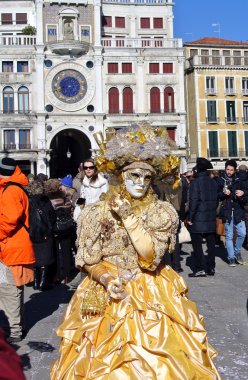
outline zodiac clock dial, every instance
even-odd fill
[[[52,81],[52,89],[53,93],[56,97],[56,98],[65,103],[70,104],[76,103],[80,101],[85,97],[87,90],[87,83],[86,79],[83,74],[75,70],[71,69],[66,69],[57,73],[54,77]]]

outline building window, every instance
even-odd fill
[[[142,47],[149,47],[151,45],[151,41],[149,37],[141,37],[142,45]]]
[[[231,65],[231,59],[230,54],[231,56],[230,51],[231,50],[223,50],[224,62],[225,65]]]
[[[206,77],[206,92],[208,95],[215,94],[216,94],[215,83],[215,77],[211,77],[213,76],[209,77]]]
[[[175,112],[174,107],[174,91],[172,87],[166,87],[164,91],[164,112],[167,113],[173,113]]]
[[[153,28],[156,29],[162,29],[163,27],[163,18],[154,18],[153,21]]]
[[[169,128],[166,129],[169,137],[171,139],[174,141],[175,141],[175,134],[176,128],[172,127],[174,128],[167,127]]]
[[[109,113],[119,113],[119,90],[117,88],[113,87],[109,89]]]
[[[225,91],[227,95],[233,95],[235,93],[234,90],[234,77],[226,77],[225,80]]]
[[[13,23],[12,16],[12,14],[10,13],[2,13],[1,16],[1,21],[2,25],[8,25]]]
[[[8,86],[3,89],[3,113],[13,113],[14,111],[14,92],[12,87]]]
[[[140,28],[143,29],[150,29],[150,18],[140,18]]]
[[[133,92],[131,88],[129,87],[125,87],[123,91],[123,113],[133,113]]]
[[[242,94],[244,95],[248,95],[248,77],[246,78],[247,77],[243,77],[242,80]]]
[[[29,91],[27,87],[23,86],[18,89],[18,112],[21,113],[28,113],[29,111]]]
[[[236,65],[241,65],[241,51],[235,50],[233,52],[233,57],[234,55],[233,60],[233,64]]]
[[[210,65],[209,64],[209,50],[203,49],[201,51],[202,58],[201,56],[202,64]]]
[[[228,123],[235,123],[236,121],[235,103],[234,101],[227,101],[226,104],[226,116],[227,114],[226,121]]]
[[[122,73],[127,74],[132,73],[132,63],[122,63]]]
[[[220,51],[218,50],[212,50],[212,64],[215,65],[220,65]]]
[[[248,51],[244,51],[244,65],[248,65]]]
[[[244,123],[248,123],[248,101],[244,101],[243,104],[243,121]]]
[[[12,149],[16,149],[15,140],[15,130],[4,130],[4,149],[10,150]]]
[[[229,157],[236,157],[238,156],[237,147],[237,136],[236,131],[228,131],[228,153]]]
[[[27,24],[27,13],[16,13],[16,24]]]
[[[216,106],[216,101],[207,101],[207,122],[210,123],[217,123]]]
[[[17,64],[17,72],[28,72],[28,61],[18,61]]]
[[[117,74],[118,72],[118,63],[108,63],[108,73],[111,74]]]
[[[112,16],[102,16],[102,26],[105,27],[112,27]]]
[[[211,158],[215,157],[219,157],[218,139],[218,132],[216,131],[210,131],[208,132],[209,142],[209,157]]]
[[[149,73],[152,74],[159,74],[159,63],[149,63]]]
[[[47,26],[47,34],[48,42],[56,41],[57,39],[57,29],[56,25],[51,25]]]
[[[13,61],[3,61],[2,64],[2,72],[13,72]]]
[[[80,40],[83,41],[87,42],[89,43],[91,39],[90,34],[91,34],[90,31],[90,26],[81,26],[80,29]]]
[[[198,54],[198,49],[190,49],[190,57],[192,57]]]
[[[248,131],[246,131],[244,132],[245,146],[245,155],[248,156]]]
[[[163,73],[169,74],[173,73],[173,63],[163,63]]]
[[[115,27],[118,28],[125,28],[125,17],[115,17]]]
[[[152,87],[150,91],[150,112],[153,113],[159,113],[161,112],[160,99],[160,92],[159,88],[155,87]]]
[[[124,42],[125,36],[116,36],[115,40],[114,40],[116,44],[116,47],[124,47],[125,41]]]
[[[31,148],[30,139],[30,130],[28,129],[20,129],[19,132],[19,149],[29,149]]]

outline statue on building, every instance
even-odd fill
[[[74,38],[73,22],[71,20],[67,19],[66,19],[64,23],[63,33],[64,37],[64,39],[69,40],[73,40]]]

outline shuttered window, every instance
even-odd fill
[[[108,73],[110,74],[114,74],[118,73],[118,63],[108,63]]]
[[[125,87],[123,91],[123,113],[133,113],[133,92],[131,88],[129,87]]]
[[[238,154],[237,149],[237,136],[236,131],[228,131],[228,147],[229,157],[232,158],[236,158]]]
[[[218,132],[216,131],[210,131],[208,132],[209,138],[209,156],[212,157],[219,157],[218,140]]]
[[[150,18],[141,18],[140,21],[140,28],[143,29],[150,29]]]
[[[16,13],[16,24],[27,24],[27,13]]]
[[[102,26],[105,27],[112,27],[112,17],[110,16],[102,16]]]
[[[1,21],[2,25],[12,24],[13,20],[12,22],[12,14],[10,13],[2,13],[1,16]]]
[[[163,27],[163,18],[154,18],[153,21],[153,25],[154,29],[162,29]]]
[[[163,73],[173,73],[173,63],[163,63]]]
[[[159,63],[149,63],[149,73],[152,74],[159,74]]]
[[[160,101],[160,92],[159,88],[155,87],[153,87],[150,91],[150,112],[153,113],[159,113],[161,112]]]
[[[118,28],[125,28],[125,18],[123,17],[115,17],[115,27]]]
[[[109,89],[109,113],[119,113],[119,92],[117,88],[113,87]]]
[[[122,73],[132,73],[132,63],[122,63]]]

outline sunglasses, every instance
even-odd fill
[[[94,170],[95,168],[95,166],[83,166],[83,169],[86,170]]]

